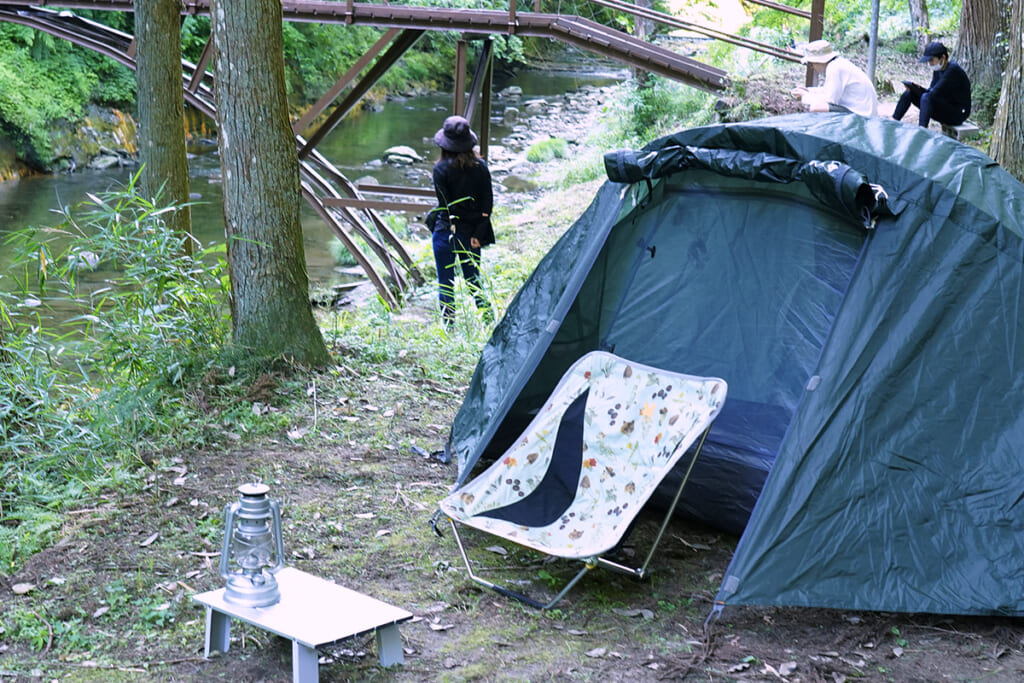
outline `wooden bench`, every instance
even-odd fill
[[[941,129],[944,134],[956,140],[963,140],[977,135],[980,131],[978,126],[974,123],[970,121],[966,121],[958,126],[949,126],[941,123]]]

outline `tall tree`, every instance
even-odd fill
[[[185,136],[184,103],[182,84],[180,33],[180,8],[178,0],[135,0],[136,77],[140,139],[140,156],[143,166],[141,180],[144,191],[153,198],[160,192],[162,198],[176,204],[186,204],[189,198],[189,179]],[[190,253],[192,241],[183,237],[191,234],[191,215],[188,206],[166,217],[172,228],[182,234],[184,249]]]
[[[214,0],[211,4],[211,20],[216,56],[215,71],[218,141],[223,177],[223,201],[232,297],[233,342],[261,358],[285,357],[307,366],[323,366],[331,359],[311,310],[300,219],[300,183],[296,143],[289,124],[284,67],[281,0]]]
[[[990,146],[990,155],[1009,172],[1024,182],[1024,74],[1024,45],[1022,45],[1022,31],[1024,27],[1024,0],[1012,0],[1008,36],[1008,53],[1000,97],[993,126],[993,133]]]
[[[1000,92],[1003,68],[1006,56],[1000,36],[1005,32],[1007,26],[1006,5],[1005,0],[962,0],[961,20],[956,50],[958,63],[966,70],[972,81],[973,112],[976,119],[985,124],[991,121]]]
[[[925,46],[930,39],[930,25],[927,0],[908,0],[911,23],[911,30],[917,42],[919,51],[923,50]]]

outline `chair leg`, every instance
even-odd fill
[[[599,556],[596,561],[599,565],[622,573],[629,574],[639,579],[645,578],[648,567],[657,549],[680,499],[684,488],[690,476],[710,429],[710,425],[703,432],[695,450],[694,454],[681,481],[671,504],[666,512],[654,541],[641,567],[637,568],[630,568]]]
[[[471,580],[478,584],[488,588],[506,597],[514,599],[539,610],[547,610],[553,608],[586,573],[597,566],[597,562],[587,562],[584,566],[551,601],[545,604],[521,593],[516,592],[477,576],[473,571],[456,524],[453,519],[448,518],[450,523],[459,551]]]

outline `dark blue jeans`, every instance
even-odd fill
[[[457,268],[461,267],[462,275],[472,291],[477,307],[487,313],[491,312],[491,306],[481,288],[479,267],[481,258],[481,250],[470,246],[468,237],[460,236],[447,230],[439,230],[433,233],[432,243],[438,278],[438,294],[442,315],[446,325],[450,325],[454,320],[455,315],[454,300],[454,286]]]

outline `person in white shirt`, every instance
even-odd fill
[[[790,92],[793,96],[802,100],[812,112],[850,112],[865,116],[877,116],[878,107],[876,91],[868,76],[850,61],[836,53],[829,42],[825,40],[815,40],[804,46],[802,63],[811,65],[817,78],[824,72],[824,80],[822,85],[814,87],[797,87]]]

